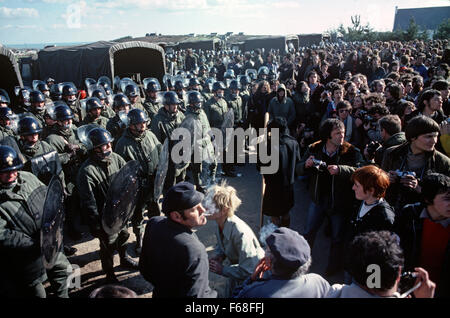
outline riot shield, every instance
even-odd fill
[[[89,97],[92,97],[92,93],[96,90],[100,90],[106,96],[107,96],[106,92],[103,86],[102,86],[98,84],[94,84],[87,87],[87,92]]]
[[[99,128],[99,126],[95,124],[86,124],[88,125],[84,125],[77,128],[77,135],[79,140],[86,146],[88,150],[91,150],[92,148],[93,147],[91,142],[88,137],[90,131],[95,128]]]
[[[167,88],[168,88],[174,85],[174,78],[173,76],[169,74],[165,74],[163,77],[163,82]]]
[[[188,115],[182,122],[178,128],[183,128],[185,133],[189,134],[189,136],[182,136],[177,140],[171,139],[175,144],[189,137],[190,139],[190,144],[189,149],[184,149],[184,153],[181,155],[186,159],[181,162],[175,164],[175,168],[180,170],[186,168],[190,163],[193,152],[195,145],[195,140],[198,133],[198,125],[195,124],[196,120],[192,117]],[[200,130],[201,128],[201,122],[200,124]]]
[[[232,134],[227,134],[227,128],[233,128],[234,126],[234,113],[233,109],[229,109],[227,113],[225,114],[224,119],[224,120],[221,127],[222,133],[224,140],[224,149],[227,149],[232,137]]]
[[[1,95],[5,97],[8,104],[10,104],[11,103],[9,95],[6,91],[7,90],[1,89],[0,90],[0,95]]]
[[[115,76],[114,79],[114,90],[116,91],[120,90],[120,82],[121,80],[119,76]]]
[[[120,89],[122,93],[125,93],[125,89],[127,85],[132,84],[137,86],[137,85],[132,79],[128,78],[124,78],[120,80]]]
[[[58,154],[55,150],[40,156],[35,157],[31,159],[31,165],[32,173],[36,176],[45,184],[49,184],[49,182],[53,176],[58,176],[62,170],[62,166]]]
[[[127,115],[126,111],[119,111],[119,113],[118,114],[121,121],[119,124],[119,125],[121,128],[125,128],[128,127],[128,123],[129,123],[128,119],[128,115]]]
[[[109,77],[105,76],[101,76],[101,78],[100,76],[97,82],[98,83],[101,85],[105,83],[110,87],[112,86],[111,79]]]
[[[93,85],[96,85],[97,83],[97,81],[95,79],[91,78],[86,78],[84,82],[85,83],[85,87],[87,88]]]
[[[32,86],[33,90],[38,90],[37,86],[40,84],[45,84],[46,86],[46,83],[41,80],[33,80],[32,82]]]
[[[113,235],[117,233],[127,224],[133,213],[140,195],[141,179],[140,175],[141,171],[140,163],[136,160],[130,161],[117,172],[113,178],[109,187],[102,213],[102,224],[104,231],[110,235]]]
[[[60,252],[63,244],[63,232],[65,211],[64,210],[64,187],[59,177],[54,176],[51,180],[48,186],[44,204],[41,229],[40,234],[41,250],[43,258],[43,262],[46,269],[51,269],[56,261],[58,252]]]
[[[154,190],[154,197],[155,201],[157,201],[161,195],[163,191],[164,184],[168,169],[169,163],[169,159],[170,155],[169,150],[169,143],[168,138],[166,138],[163,144],[158,163],[158,165],[155,177]]]

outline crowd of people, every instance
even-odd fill
[[[153,297],[217,297],[217,292],[209,288],[208,271],[229,278],[223,297],[402,297],[405,272],[413,272],[414,297],[450,297],[450,131],[449,108],[450,48],[447,41],[410,42],[342,43],[295,50],[282,54],[277,50],[244,52],[234,50],[212,51],[179,50],[166,55],[166,74],[162,81],[152,78],[137,82],[129,78],[86,80],[80,88],[69,82],[57,83],[51,78],[33,81],[33,87],[16,89],[16,97],[0,90],[0,250],[8,262],[0,263],[0,293],[9,296],[47,296],[42,282],[48,280],[57,297],[68,297],[67,280],[68,257],[77,252],[75,248],[65,244],[51,270],[43,267],[40,234],[42,212],[36,212],[36,190],[47,187],[53,175],[60,177],[65,189],[66,235],[76,241],[81,239],[80,224],[87,224],[91,235],[99,240],[99,258],[108,284],[117,284],[113,259],[115,251],[119,252],[121,266],[139,271],[154,286]],[[247,224],[235,214],[242,200],[234,188],[218,181],[224,177],[236,178],[236,156],[229,156],[221,165],[215,160],[178,164],[168,154],[176,141],[171,136],[176,127],[189,127],[190,121],[202,128],[200,147],[211,155],[217,145],[208,134],[212,128],[267,129],[266,142],[273,143],[274,129],[279,132],[278,151],[280,166],[275,174],[262,173],[265,163],[258,160],[257,167],[263,176],[262,213],[270,218],[276,230],[260,241]],[[128,163],[135,160],[140,163],[141,193],[130,221],[136,238],[137,261],[128,255],[129,232],[126,222],[116,234],[107,233],[102,223],[103,209],[112,178]],[[315,239],[324,221],[328,226],[331,244],[325,277],[309,272]],[[294,182],[306,182],[310,198],[303,234],[290,229],[290,213],[295,201]],[[206,223],[207,218],[217,223],[215,256],[209,259],[204,246],[192,230]],[[37,170],[32,160],[43,156],[58,163],[51,172]],[[367,283],[371,273],[366,269],[375,263],[381,269],[381,283],[375,287]],[[260,151],[260,145],[248,139],[221,152],[236,152],[236,148]],[[331,285],[324,279],[345,270],[345,285]],[[158,183],[162,165],[167,169],[163,184]],[[189,174],[193,183],[186,182]]]

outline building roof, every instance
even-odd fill
[[[450,6],[443,6],[441,7],[413,8],[409,9],[398,9],[396,12],[393,31],[409,29],[410,20],[412,17],[421,30],[434,30],[445,20],[450,18]]]

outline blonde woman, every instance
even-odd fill
[[[240,205],[241,201],[238,197],[235,189],[224,182],[219,185],[216,185],[208,189],[203,205],[206,210],[205,214],[209,220],[215,220],[217,225],[216,230],[217,244],[215,250],[216,255],[209,260],[210,271],[229,278],[225,290],[224,297],[230,297],[233,289],[251,275],[259,260],[264,257],[264,252],[251,228],[234,213]]]

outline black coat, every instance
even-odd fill
[[[283,134],[280,138],[279,161],[279,166],[278,171],[274,174],[264,174],[264,178],[266,185],[263,201],[262,208],[264,214],[270,216],[281,216],[287,214],[294,205],[294,194],[295,170],[296,164],[301,160],[299,146],[296,139],[287,134]],[[262,164],[259,162],[257,166],[260,171],[262,166],[267,166],[270,164]]]
[[[209,271],[209,267],[208,258],[205,247],[199,240],[194,232],[183,225],[175,222],[166,217],[158,216],[150,219],[147,224],[143,242],[143,246],[139,264],[140,272],[154,287],[153,298],[165,298],[169,297],[174,298],[186,297],[201,298],[216,298],[218,293],[210,288],[208,279]]]
[[[425,207],[424,203],[408,204],[398,213],[394,226],[394,231],[400,236],[400,244],[404,252],[405,264],[405,271],[413,271],[419,264],[422,240],[421,242],[423,227],[423,219],[420,218],[421,213]],[[435,282],[437,286],[435,297],[450,297],[450,241],[447,246],[439,282]]]
[[[362,218],[358,219],[359,209],[355,212],[351,220],[350,228],[348,232],[350,241],[355,237],[366,232],[375,231],[393,231],[393,227],[395,219],[395,215],[394,210],[386,201],[384,201],[370,209]]]

